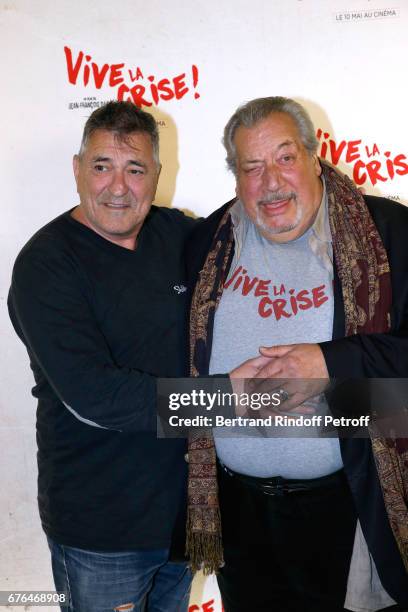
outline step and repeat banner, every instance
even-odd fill
[[[1,466],[8,493],[1,498],[1,536],[7,543],[7,552],[1,552],[0,588],[32,585],[43,588],[49,568],[36,511],[35,478],[34,401],[28,393],[32,382],[25,353],[11,330],[5,307],[12,264],[18,251],[35,230],[78,202],[72,172],[72,155],[78,151],[83,124],[92,111],[110,99],[129,100],[153,114],[160,128],[162,170],[156,202],[206,216],[234,195],[234,180],[226,169],[221,139],[224,126],[238,105],[254,97],[274,95],[291,96],[307,107],[316,126],[320,155],[349,175],[367,194],[380,195],[408,205],[408,163],[406,115],[407,83],[406,75],[408,4],[405,0],[246,0],[122,0],[116,3],[105,0],[0,0],[2,144],[2,205],[0,277],[1,318],[0,407],[2,445]],[[215,579],[198,578],[193,587],[190,612],[222,612]]]

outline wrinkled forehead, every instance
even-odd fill
[[[84,144],[84,151],[99,148],[111,148],[120,150],[125,149],[130,149],[139,150],[143,147],[147,151],[153,151],[153,145],[151,137],[146,131],[139,130],[125,133],[118,131],[102,129],[97,129],[90,133],[88,138]]]
[[[240,146],[243,147],[260,142],[265,144],[269,142],[272,144],[278,144],[286,142],[291,143],[301,143],[301,136],[297,124],[291,116],[285,113],[275,112],[249,126],[242,125],[237,128],[234,135],[234,140],[236,147]]]
[[[135,156],[141,157],[148,163],[154,163],[159,170],[160,164],[158,153],[154,146],[151,135],[147,132],[143,130],[137,130],[126,133],[115,130],[97,128],[89,133],[87,137],[81,144],[80,150],[77,159],[81,166],[84,163],[89,164],[92,160],[99,157],[106,158],[120,158],[127,157],[131,158]]]

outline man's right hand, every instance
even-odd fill
[[[247,360],[229,373],[230,378],[233,391],[239,395],[246,393],[250,394],[260,391],[255,387],[247,385],[251,379],[255,379],[262,375],[262,371],[267,372],[273,361],[277,359],[276,357],[269,357],[261,356]],[[293,411],[294,416],[305,414],[315,414],[315,409],[307,405],[299,405],[298,401],[295,405],[293,401],[289,402],[283,402],[280,408],[267,407],[256,411],[258,417],[264,417],[273,414],[280,415],[283,413],[288,413]],[[277,393],[279,386],[278,379],[272,378],[262,380],[262,393]],[[248,406],[243,407],[238,404],[236,407],[236,416],[254,416],[253,414],[248,415]]]

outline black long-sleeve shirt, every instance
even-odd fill
[[[63,544],[97,550],[125,550],[168,546],[178,510],[184,502],[186,464],[184,460],[185,444],[183,440],[156,440],[156,377],[175,377],[183,374],[185,342],[184,335],[185,309],[184,268],[181,256],[184,240],[194,222],[177,211],[153,207],[140,232],[136,251],[130,251],[106,240],[65,213],[37,232],[21,251],[15,263],[9,298],[9,311],[15,329],[27,348],[35,380],[33,395],[38,398],[37,421],[40,514],[44,529],[50,537]]]

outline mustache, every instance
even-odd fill
[[[129,192],[122,196],[114,196],[111,194],[103,192],[97,199],[97,203],[105,203],[113,205],[132,205],[134,202],[134,198]]]
[[[258,200],[257,204],[260,205],[271,203],[284,200],[296,199],[296,194],[293,190],[292,192],[269,192],[264,195],[262,199]]]

